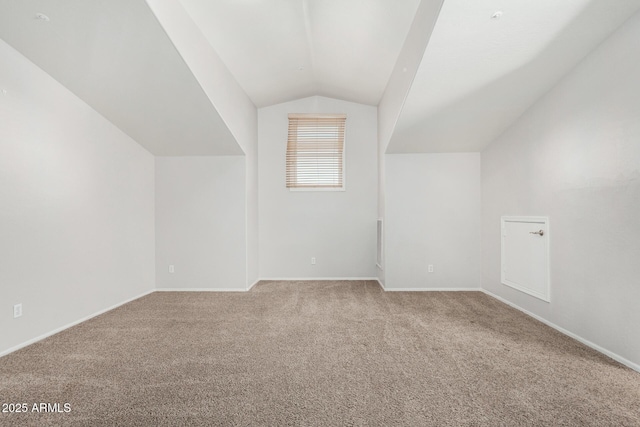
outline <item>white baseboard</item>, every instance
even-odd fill
[[[260,281],[376,281],[379,280],[375,277],[319,277],[297,278],[289,278],[261,278]]]
[[[487,295],[500,301],[510,306],[558,331],[605,355],[618,362],[636,371],[640,372],[640,365],[630,361],[625,358],[602,347],[545,319],[544,318],[533,313],[491,292],[484,289],[480,290]]]
[[[254,283],[249,286],[246,290],[248,292],[257,284],[261,281],[261,279],[257,279]]]
[[[261,281],[261,279],[259,279],[245,289],[231,288],[158,288],[154,291],[161,292],[247,292],[251,290],[255,285]]]
[[[154,290],[157,292],[247,292],[247,290],[242,288],[158,288]]]
[[[49,337],[81,323],[119,307],[123,305],[143,297],[155,292],[155,289],[154,289],[137,296],[116,304],[92,314],[84,317],[78,320],[58,328],[32,339],[10,348],[4,351],[0,352],[0,357],[2,357]]]
[[[377,282],[384,291],[391,292],[429,292],[427,291],[436,292],[478,292],[482,290],[479,288],[391,288],[385,287],[377,277],[346,277],[340,278],[333,277],[329,278],[263,278],[259,281],[373,281]]]
[[[478,292],[482,290],[479,288],[387,288],[383,287],[384,290],[388,292]]]

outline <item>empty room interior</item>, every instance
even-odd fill
[[[640,0],[0,0],[0,425],[640,425]]]

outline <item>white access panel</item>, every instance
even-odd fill
[[[525,217],[503,216],[501,220],[502,239],[501,250],[501,282],[506,285],[550,303],[549,241],[549,217]]]

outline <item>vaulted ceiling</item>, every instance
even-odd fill
[[[182,5],[195,30],[200,32],[243,91],[258,108],[315,94],[370,105],[379,104],[412,25],[420,3],[438,0],[15,0],[0,0],[0,36],[155,155],[205,155],[238,154],[242,152],[211,94],[206,92],[163,24],[148,5],[155,3]],[[426,48],[416,56],[422,58],[386,152],[480,151],[640,8],[640,0],[445,0]],[[45,13],[51,20],[36,19],[36,13]]]
[[[61,83],[152,153],[158,155],[181,155],[198,154],[205,155],[242,154],[241,150],[229,130],[145,2],[140,0],[0,0],[0,37]],[[45,15],[48,20],[38,19],[38,13]]]
[[[314,95],[319,95],[371,105],[378,105],[410,27],[420,0],[215,0],[179,0],[257,107],[262,107]]]
[[[479,151],[496,138],[599,44],[640,8],[640,0],[445,0],[387,151],[392,152],[468,152]]]

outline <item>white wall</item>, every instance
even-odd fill
[[[246,285],[248,289],[258,281],[259,277],[259,184],[258,167],[257,132],[256,133],[256,145],[254,149],[248,150],[245,157],[246,173],[246,267]],[[257,118],[256,120],[256,129],[257,127]]]
[[[424,54],[442,6],[444,0],[422,0],[418,8],[410,29],[386,87],[382,98],[378,106],[379,122],[377,126],[382,150],[386,150],[408,94]]]
[[[256,133],[257,110],[255,106],[202,33],[179,1],[173,0],[146,0],[147,4],[151,9],[189,68],[240,146],[245,153],[255,145]]]
[[[640,281],[640,100],[640,15],[636,14],[523,116],[516,124],[482,153],[483,211],[483,288],[532,313],[640,367]],[[551,269],[551,302],[547,303],[500,284],[500,215],[548,215],[550,219]]]
[[[400,154],[386,155],[386,198],[385,258],[385,289],[479,289],[481,267],[480,214],[481,210],[480,153],[457,153],[453,154]],[[429,274],[426,267],[430,264],[434,266],[434,272]]]
[[[245,173],[245,156],[221,156],[217,157],[156,157],[156,281],[158,289],[193,289],[246,290]],[[169,273],[168,265],[174,265],[175,273]]]
[[[246,250],[244,271],[247,288],[257,281],[259,268],[258,227],[257,110],[254,104],[235,79],[180,2],[173,0],[146,0],[147,3],[180,53],[246,156],[246,188],[241,191],[245,194],[245,228]]]
[[[0,353],[117,304],[154,289],[154,157],[27,59],[0,40],[0,88],[8,92],[0,95],[0,334]],[[23,316],[14,320],[12,309],[15,303],[23,303]]]
[[[314,278],[375,277],[377,198],[377,162],[376,107],[367,106],[323,97],[312,97],[259,109],[259,212],[260,278]],[[290,191],[285,186],[285,158],[289,113],[347,113],[345,144],[346,191]],[[311,265],[310,257],[316,257],[317,265]]]
[[[386,180],[385,153],[395,127],[427,46],[444,0],[429,1],[423,0],[417,10],[413,22],[378,106],[378,119],[377,123],[378,141],[378,181],[377,210],[379,218],[385,219],[386,203]],[[385,280],[385,270],[376,267],[376,276],[384,286]],[[386,261],[383,256],[383,268]]]

